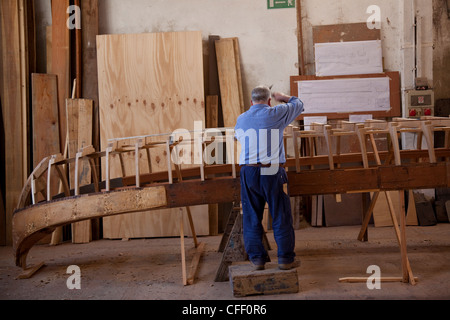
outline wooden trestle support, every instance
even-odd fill
[[[181,138],[173,134],[112,140],[104,152],[97,152],[91,147],[81,149],[75,158],[67,159],[60,155],[54,155],[42,160],[29,177],[24,187],[13,217],[13,244],[16,265],[27,271],[39,268],[27,268],[27,254],[36,243],[59,228],[77,222],[123,214],[167,208],[186,208],[195,246],[197,250],[189,273],[187,275],[183,223],[180,217],[180,229],[183,285],[192,284],[204,247],[197,239],[189,206],[222,203],[240,203],[240,190],[238,158],[237,154],[238,146],[232,129],[215,129],[214,138],[208,137],[209,130],[194,134],[192,139]],[[285,166],[288,170],[290,196],[306,196],[330,194],[338,196],[347,193],[374,193],[357,240],[364,241],[367,237],[367,228],[380,192],[386,193],[394,229],[400,248],[402,264],[402,277],[380,279],[384,281],[397,281],[414,284],[418,281],[413,275],[407,253],[404,190],[450,187],[450,118],[426,117],[417,120],[398,118],[389,121],[372,120],[360,124],[341,121],[336,127],[314,123],[309,130],[290,126],[285,133],[285,145],[291,143],[295,151],[295,157],[289,157]],[[204,151],[213,143],[227,147],[227,164],[207,164],[203,152],[199,152],[200,160],[197,165],[184,168],[177,164],[178,148],[188,144]],[[73,191],[69,187],[64,168],[74,163],[76,175],[81,161],[88,161],[91,167],[93,185],[80,186],[77,182]],[[140,154],[145,151],[148,155],[162,150],[167,154],[167,169],[160,172],[140,173]],[[133,165],[137,174],[126,177],[124,169],[120,178],[110,179],[111,162],[114,154],[120,160],[121,168],[126,168],[124,154],[134,155]],[[340,140],[345,135],[354,135],[360,146],[360,152],[348,154],[341,153]],[[400,143],[403,133],[417,134],[417,147],[412,150],[401,150]],[[402,211],[398,222],[388,191],[397,191],[401,193]],[[435,149],[434,136],[436,132],[445,132],[445,147]],[[314,147],[319,139],[323,139],[328,154],[317,155]],[[379,152],[374,136],[379,142],[382,138],[390,148]],[[104,180],[100,178],[100,173],[95,164],[103,157]],[[53,179],[59,179],[62,193],[51,189]],[[344,282],[366,281],[362,278],[339,279]],[[42,195],[45,201],[37,203],[38,194]],[[427,145],[427,151],[421,148],[423,139]]]

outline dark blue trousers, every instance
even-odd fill
[[[295,236],[291,211],[290,198],[287,192],[288,181],[286,172],[284,168],[280,167],[277,174],[273,175],[264,175],[260,173],[263,168],[247,166],[241,167],[241,199],[243,211],[243,229],[245,248],[250,259],[254,264],[261,265],[269,261],[269,257],[262,241],[264,233],[262,222],[265,205],[267,202],[273,221],[273,227],[274,235],[278,248],[278,264],[288,264],[294,262],[295,256]]]

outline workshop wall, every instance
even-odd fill
[[[298,75],[299,65],[298,60],[297,15],[296,9],[285,9],[267,10],[267,0],[229,0],[225,1],[213,0],[132,0],[128,1],[116,0],[102,0],[100,4],[100,34],[159,32],[200,30],[205,43],[205,58],[208,54],[206,43],[209,35],[218,35],[222,37],[238,37],[241,51],[241,63],[246,106],[250,103],[249,92],[255,86],[261,84],[274,85],[274,89],[289,92],[289,75]],[[448,40],[449,34],[448,19],[436,19],[439,14],[444,15],[445,0],[401,0],[397,1],[385,0],[302,0],[304,51],[307,74],[315,74],[312,32],[312,26],[345,23],[366,22],[371,15],[367,10],[369,6],[376,5],[380,8],[384,64],[386,70],[401,72],[403,90],[413,89],[414,85],[415,66],[414,51],[414,15],[422,16],[422,75],[428,78],[433,84],[433,40],[437,41],[434,52],[434,72],[440,72],[442,64],[448,63]],[[51,23],[50,0],[35,0],[37,20],[38,71],[45,72],[45,26]],[[442,79],[449,74],[442,71]],[[435,25],[433,31],[433,4]]]
[[[320,1],[308,0],[303,0],[303,12],[305,60],[308,74],[315,74],[314,55],[314,46],[312,36],[312,27],[319,25],[326,25],[356,23],[365,23],[371,17],[372,13],[367,13],[367,9],[372,5],[376,5],[380,8],[381,18],[381,29],[385,69],[392,71],[399,71],[402,65],[401,48],[401,43],[400,41],[403,29],[402,26],[402,19],[400,10],[402,1],[376,0],[360,0],[356,1],[346,0],[324,0]]]
[[[100,1],[100,34],[155,32],[186,31],[202,31],[203,41],[207,41],[209,35],[217,35],[223,38],[232,37],[238,37],[241,53],[241,65],[243,77],[243,85],[246,107],[250,102],[249,94],[253,87],[260,84],[273,85],[275,90],[289,91],[289,76],[298,74],[297,21],[295,9],[285,9],[267,10],[267,1],[257,0],[229,0],[225,1],[213,0],[134,0],[130,1],[114,0]]]

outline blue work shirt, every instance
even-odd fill
[[[257,164],[282,164],[286,163],[284,144],[284,131],[304,110],[303,104],[298,97],[292,97],[287,104],[284,104],[273,107],[263,104],[254,105],[246,112],[239,117],[235,129],[235,136],[241,144],[242,149],[239,161],[240,165]]]

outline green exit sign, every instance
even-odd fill
[[[268,0],[268,9],[276,9],[291,8],[295,8],[295,0]]]

